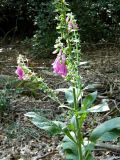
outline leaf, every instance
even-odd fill
[[[94,112],[92,113],[97,112],[104,112],[109,110],[109,108],[107,102],[103,102],[103,103],[95,106],[86,110],[89,112]]]
[[[96,99],[97,95],[97,91],[94,92],[85,97],[83,100],[82,107],[83,105],[83,110],[85,110],[90,107],[91,107],[91,106]]]
[[[66,96],[67,101],[69,104],[73,104],[74,102],[73,88],[74,87],[71,87],[67,88],[60,88],[55,90],[59,92],[64,92],[65,94],[65,98]],[[81,98],[81,95],[79,95],[79,89],[77,88],[75,88],[76,96],[78,96],[78,102]]]
[[[71,104],[74,102],[73,91],[72,87],[68,88],[60,88],[55,90],[59,92],[64,92],[65,93],[65,97],[66,97],[68,103]]]
[[[75,143],[76,143],[74,136],[73,137],[71,133],[73,133],[69,131],[67,127],[65,127],[64,126],[63,131],[68,138]]]
[[[67,100],[67,101],[69,104],[73,104],[74,102],[73,88],[74,87],[69,87],[68,90],[65,91],[65,96]],[[81,91],[77,88],[75,88],[75,92],[77,99],[78,102],[81,98],[82,94],[83,93],[80,94],[79,92]]]
[[[104,133],[100,138],[99,140],[104,141],[110,141],[117,140],[118,137],[120,137],[120,130],[112,130],[112,131]]]
[[[77,126],[76,119],[75,115],[73,115],[70,121],[71,123],[74,127],[75,129]]]
[[[71,104],[75,103],[74,102],[73,90],[71,86],[67,91],[66,89],[65,96],[66,98],[68,103]]]
[[[44,117],[39,115],[34,112],[29,112],[24,115],[28,117],[29,117],[32,123],[39,128],[44,130],[48,132],[53,135],[58,134],[62,131],[62,129],[60,123],[58,124],[60,125],[56,125],[56,122],[53,122]]]
[[[65,156],[65,160],[77,160],[79,159],[78,152],[78,148],[77,143],[74,143],[66,134],[63,139],[63,141],[61,145],[63,151],[64,151],[66,158]],[[91,151],[92,150],[94,149],[94,144],[89,141],[86,139],[83,140],[84,145],[82,145],[82,153],[85,158],[85,160],[94,160],[92,156]],[[75,140],[75,136],[74,132],[70,132],[70,133]]]
[[[71,104],[74,102],[73,91],[72,87],[68,88],[64,88],[56,89],[56,91],[60,92],[64,92],[65,93],[65,97],[66,97],[68,103]]]
[[[83,140],[83,144],[84,144],[82,147],[82,152],[84,156],[85,154],[85,160],[89,160],[89,158],[92,158],[91,152],[94,148],[94,144],[93,143],[92,144],[90,140],[89,142],[89,139],[85,137]]]
[[[61,145],[63,152],[64,150],[65,155],[65,159],[68,160],[78,160],[78,156],[77,147],[76,143],[75,143],[67,136],[66,135],[63,139],[63,141]],[[72,131],[71,134],[73,133]]]
[[[78,160],[78,156],[75,155],[71,153],[72,154],[68,153],[70,154],[67,153],[65,154],[66,156],[65,160]]]
[[[57,121],[51,121],[58,126],[58,127],[63,128],[66,126],[63,122]]]
[[[118,118],[114,118],[103,123],[97,127],[93,130],[90,136],[90,140],[94,142],[95,142],[100,138],[104,135],[102,134],[108,133],[106,132],[110,132],[116,129],[119,131],[118,134],[119,136],[120,134],[120,117],[116,117]]]

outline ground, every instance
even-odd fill
[[[34,60],[29,54],[25,47],[19,44],[1,45],[0,52],[0,89],[6,91],[5,95],[9,101],[9,107],[6,112],[1,112],[1,116],[0,119],[1,123],[0,128],[0,160],[42,160],[40,159],[49,160],[63,160],[58,151],[58,145],[62,137],[52,137],[44,132],[33,126],[24,115],[27,111],[37,111],[51,119],[64,119],[65,117],[66,110],[62,111],[62,110],[58,108],[57,104],[52,101],[43,93],[39,93],[33,94],[27,91],[21,91],[17,89],[17,94],[15,91],[17,85],[13,85],[11,77],[17,77],[15,74],[15,70],[17,65],[16,60],[17,56],[20,54],[28,55],[27,56],[29,60],[29,65],[34,72],[43,77],[48,84],[53,88],[60,88],[66,86],[67,84],[61,77],[57,76],[52,73],[51,64],[53,61],[53,59],[40,59]],[[99,124],[112,117],[116,117],[120,115],[120,55],[120,45],[116,44],[109,44],[104,45],[98,44],[92,45],[88,48],[86,43],[83,50],[82,61],[87,61],[88,63],[80,67],[80,74],[82,75],[83,81],[85,85],[92,84],[96,84],[98,92],[98,101],[101,101],[103,99],[109,99],[109,103],[110,111],[106,113],[91,115],[86,122],[85,128],[85,132],[89,131],[95,126],[93,125]],[[96,149],[93,153],[96,160],[116,160],[120,159],[120,154],[115,152],[107,151],[103,149]],[[112,144],[119,144],[117,141]],[[10,87],[12,87],[10,93],[9,92]],[[61,94],[61,99],[63,98]],[[4,87],[8,87],[7,89]]]

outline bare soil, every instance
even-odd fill
[[[33,126],[24,115],[27,111],[37,111],[50,119],[64,119],[67,111],[64,111],[58,108],[57,104],[52,101],[43,93],[36,93],[35,95],[27,91],[18,93],[14,92],[16,86],[12,86],[13,92],[9,94],[9,109],[5,112],[1,113],[0,122],[0,160],[59,160],[63,160],[58,150],[58,146],[60,141],[63,137],[52,137],[44,132]],[[85,128],[85,133],[93,129],[97,123],[98,124],[104,121],[113,117],[116,117],[120,115],[120,45],[110,44],[112,45],[104,45],[94,44],[91,48],[87,48],[84,52],[82,57],[82,61],[87,61],[88,63],[80,67],[80,74],[82,75],[84,84],[86,85],[91,84],[99,84],[97,88],[100,102],[103,99],[109,99],[109,103],[110,111],[106,113],[91,115],[87,120]],[[28,56],[29,61],[29,65],[34,72],[43,77],[48,84],[53,88],[64,88],[67,84],[61,77],[57,76],[52,73],[51,64],[54,60],[52,59],[39,59],[35,60],[31,58],[28,52],[25,48],[20,45],[13,44],[15,45],[8,45],[0,47],[0,77],[5,77],[6,81],[0,81],[0,90],[5,89],[6,85],[9,84],[9,77],[16,77],[15,73],[16,65],[17,67],[16,59],[19,54],[23,54]],[[116,160],[120,159],[120,153],[117,153],[102,149],[96,149],[93,153],[96,160]],[[112,143],[120,145],[118,141]],[[63,98],[61,94],[61,99]]]

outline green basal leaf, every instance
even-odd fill
[[[104,112],[109,110],[109,108],[107,102],[103,102],[103,103],[95,106],[91,108],[87,109],[87,112],[94,112],[92,113],[97,112]]]
[[[37,114],[38,113],[33,112],[29,112],[24,115],[28,117],[29,117],[32,123],[37,126],[37,127],[46,131],[53,135],[58,134],[60,134],[62,131],[62,125],[64,125],[60,123],[62,122],[55,121],[51,121],[44,117]]]
[[[109,132],[104,133],[100,138],[99,140],[104,141],[110,141],[117,140],[118,137],[120,137],[120,130],[115,130],[117,129],[113,130]]]
[[[63,152],[64,150],[65,156],[65,160],[78,160],[78,156],[77,147],[76,143],[75,143],[67,136],[65,136],[61,145]]]
[[[111,133],[115,130],[117,129],[118,131],[118,135],[120,135],[120,117],[116,117],[118,118],[114,118],[103,123],[97,127],[93,130],[90,136],[90,140],[94,142],[95,142],[100,138],[104,135],[102,134],[108,133],[106,132],[111,132]]]
[[[87,96],[83,99],[82,108],[82,110],[87,110],[85,109],[90,108],[93,103],[96,99],[97,95],[97,91],[96,91],[92,93]]]
[[[72,141],[68,136],[65,136],[61,145],[63,152],[64,150],[65,156],[65,160],[76,160],[80,159],[78,157],[78,151],[77,144]],[[94,149],[94,144],[93,144],[89,141],[88,140],[84,140],[84,145],[82,145],[82,152],[85,159],[86,160],[94,160],[92,156],[91,151],[92,150]],[[71,132],[71,135],[74,137],[75,136],[73,132]]]
[[[65,157],[65,160],[78,160],[79,157],[71,153],[66,152],[65,155],[66,159]]]
[[[52,121],[53,123],[57,125],[57,126],[61,128],[65,127],[65,124],[63,122],[57,121]]]

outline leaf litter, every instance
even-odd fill
[[[64,117],[66,113],[65,109],[63,113],[62,109],[57,107],[57,104],[53,102],[44,94],[39,92],[34,95],[28,91],[20,91],[16,94],[9,94],[10,103],[10,107],[8,111],[1,113],[1,117],[0,119],[1,123],[0,128],[0,160],[42,160],[40,159],[49,160],[63,160],[58,150],[58,146],[60,141],[63,137],[52,137],[34,126],[24,117],[24,114],[29,111],[36,111],[50,119],[62,119],[64,122]],[[102,122],[113,117],[119,116],[120,112],[120,61],[119,63],[120,55],[120,46],[116,47],[117,46],[109,47],[105,47],[98,49],[96,45],[96,48],[91,50],[87,50],[83,57],[83,61],[89,61],[79,68],[85,85],[92,84],[96,85],[96,89],[98,90],[98,97],[97,101],[101,101],[103,99],[109,99],[110,111],[105,113],[100,114],[96,113],[93,117],[92,113],[86,122],[85,122],[83,131],[85,132],[85,137],[90,130]],[[11,77],[15,77],[16,59],[19,53],[25,52],[24,49],[20,47],[14,47],[10,50],[6,49],[7,47],[3,48],[4,52],[1,51],[0,64],[0,73],[1,71],[0,79],[5,77],[8,81],[1,80],[0,89],[4,89],[4,86],[8,85],[9,88],[9,82],[11,79]],[[34,60],[30,59],[30,66],[38,74],[43,76],[50,86],[56,89],[66,87],[68,84],[63,81],[60,77],[52,74],[51,65],[53,61],[52,59],[46,59]],[[96,160],[116,160],[120,159],[119,153],[114,153],[103,149],[99,150],[96,149],[93,153]],[[90,89],[86,90],[86,94],[92,90]],[[15,90],[15,86],[12,85],[13,92]],[[64,101],[63,94],[60,99]],[[120,144],[117,142],[113,142],[113,144]]]

